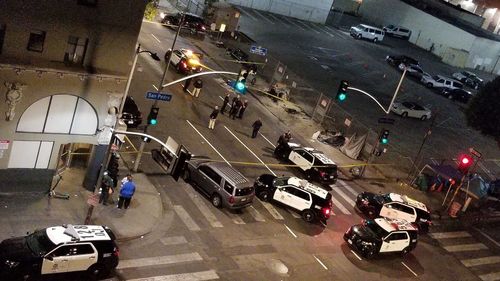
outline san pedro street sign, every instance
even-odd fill
[[[147,92],[146,94],[146,98],[149,99],[156,100],[167,101],[167,102],[171,101],[172,97],[172,95],[167,93],[151,92]]]

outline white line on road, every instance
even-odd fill
[[[351,212],[344,207],[336,198],[332,196],[331,201],[332,199],[333,204],[338,208],[339,208],[341,212],[347,215],[351,215]]]
[[[435,239],[439,239],[456,238],[460,238],[471,237],[471,234],[465,231],[459,231],[455,232],[443,232],[429,233],[429,237],[430,236]]]
[[[353,207],[355,206],[355,202],[350,198],[342,191],[340,190],[338,186],[336,186],[333,188],[333,192],[334,191],[337,193],[347,202]]]
[[[471,244],[467,244],[448,246],[444,246],[443,248],[448,251],[451,252],[456,252],[471,251],[488,249],[487,246],[481,243],[475,243]]]
[[[260,201],[262,204],[275,219],[280,220],[284,220],[283,216],[269,203],[268,202]]]
[[[263,215],[254,208],[256,207],[251,206],[248,208],[249,212],[255,220],[261,222],[265,222],[265,219]]]
[[[500,280],[500,272],[493,272],[495,273],[490,273],[477,276],[482,280],[485,281],[496,281]]]
[[[295,237],[293,238],[297,238],[297,236],[285,223],[284,225],[289,232]]]
[[[304,31],[305,31],[305,29],[299,25],[294,22],[290,20],[285,16],[283,16],[283,20],[284,18],[287,22],[292,24],[293,25],[294,25]]]
[[[274,176],[278,176],[260,159],[260,158],[237,137],[229,128],[224,125],[224,128],[235,138],[246,148],[249,152],[263,164]]]
[[[245,224],[245,223],[240,216],[236,214],[231,212],[232,211],[226,210],[224,208],[223,212],[236,224],[241,225]]]
[[[180,281],[178,280],[186,281],[199,281],[212,280],[219,279],[219,277],[216,272],[215,270],[210,270],[206,271],[187,273],[177,274],[158,276],[150,277],[135,279],[128,279],[128,281]]]
[[[357,192],[346,183],[343,181],[342,180],[338,180],[339,183],[352,194],[357,197],[358,193],[359,192]]]
[[[269,16],[278,21],[285,24],[286,26],[286,23],[273,15],[272,13],[268,13]]]
[[[261,133],[259,131],[259,133],[269,144],[275,148],[277,147],[267,138]]]
[[[204,141],[208,144],[228,165],[232,166],[222,155],[205,137],[201,134],[189,120],[186,120],[187,123],[202,137]]]
[[[257,21],[259,20],[248,12],[243,9],[239,9],[242,13],[248,16],[256,21]]]
[[[319,34],[320,34],[320,31],[319,31],[315,28],[316,27],[310,24],[311,23],[299,22],[301,23],[308,27],[315,32]]]
[[[318,262],[318,264],[319,262],[321,266],[326,270],[328,270],[328,269],[324,263],[317,257],[314,255],[313,256]]]
[[[273,22],[263,15],[257,10],[253,10],[253,12],[254,12],[259,16],[268,22],[272,24],[274,24],[274,22]]]
[[[474,229],[480,233],[492,242],[499,247],[500,247],[500,243],[498,242],[492,238],[490,236],[479,229],[475,227],[472,228]]]
[[[188,242],[184,236],[173,236],[171,237],[165,237],[160,239],[160,242],[164,245],[173,245],[184,244]]]
[[[152,85],[155,89],[156,90],[158,91],[157,85],[156,87],[154,84]]]
[[[184,262],[200,261],[204,259],[196,251],[191,253],[174,255],[164,256],[151,257],[147,258],[131,259],[127,260],[121,260],[117,268],[118,269],[130,268],[150,266],[157,265],[162,265],[179,263]]]
[[[362,258],[357,255],[353,250],[350,250],[361,262]]]
[[[414,276],[418,276],[414,271],[403,262],[400,263],[407,268]]]
[[[212,227],[223,227],[222,223],[221,223],[206,204],[206,200],[202,199],[199,195],[195,193],[191,186],[187,186],[184,189],[193,202],[195,204],[202,214],[208,221]]]
[[[462,264],[463,264],[467,267],[471,267],[481,265],[491,264],[500,263],[500,256],[489,256],[487,257],[477,258],[461,260]]]
[[[301,216],[299,214],[292,210],[288,209],[288,212],[295,218],[301,218]]]
[[[162,42],[153,34],[150,35],[160,43]]]
[[[180,205],[174,205],[174,209],[177,214],[184,223],[189,230],[194,231],[199,231],[201,230],[199,226],[196,223],[189,215],[185,209]]]

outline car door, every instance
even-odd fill
[[[407,233],[403,231],[397,231],[390,234],[383,239],[382,247],[380,252],[390,252],[401,251],[409,245],[409,238]]]
[[[393,203],[388,203],[383,205],[380,212],[380,216],[390,218],[397,218],[397,209],[396,203],[392,202]]]
[[[211,167],[204,165],[203,165],[199,167],[200,175],[200,181],[199,186],[209,194],[211,194],[215,191],[219,191],[222,178],[222,177],[214,171]]]
[[[290,154],[289,158],[294,164],[298,165],[300,169],[305,170],[307,170],[310,165],[306,159],[303,157],[308,153],[304,150],[302,149],[298,149],[296,150],[292,150],[292,152]]]
[[[181,52],[178,50],[174,50],[172,54],[171,61],[172,65],[177,66],[180,61],[182,56],[183,56]]]
[[[407,206],[399,203],[394,203],[399,206],[396,208],[398,211],[398,218],[403,219],[409,222],[415,222],[417,217],[416,210],[412,207]]]
[[[58,247],[44,256],[42,263],[42,267],[41,272],[43,274],[49,274],[66,272],[68,270],[69,262],[69,257],[71,252],[71,248],[75,245],[63,245]]]
[[[292,198],[292,194],[290,192],[290,186],[279,186],[275,191],[273,196],[273,200],[284,204],[288,206],[294,207],[294,198]]]
[[[97,262],[97,255],[98,257],[97,251],[94,246],[90,243],[84,243],[82,244],[74,245],[71,252],[70,252],[68,268],[67,271],[69,272],[78,271],[82,271],[86,270],[91,266]]]
[[[294,208],[295,208],[300,211],[302,211],[311,207],[311,203],[312,199],[310,194],[300,189],[291,186],[290,189],[290,193],[292,193],[292,199],[294,203]]]

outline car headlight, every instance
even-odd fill
[[[19,263],[20,262],[11,261],[9,260],[5,260],[4,264],[10,268],[12,268],[16,267]]]

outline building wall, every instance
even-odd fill
[[[325,23],[334,0],[226,0],[226,2],[236,5],[269,12],[313,22],[321,23]]]
[[[337,11],[341,11],[346,12],[356,13],[362,1],[358,0],[335,0],[333,3],[333,9]]]

